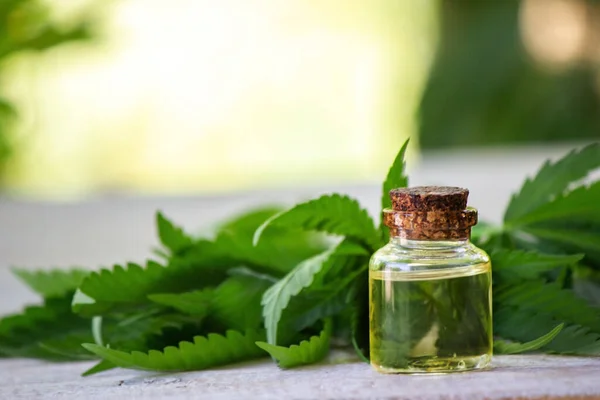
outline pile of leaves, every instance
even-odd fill
[[[60,361],[99,359],[99,363],[83,374],[87,375],[117,367],[163,371],[199,370],[270,355],[282,369],[319,362],[326,357],[331,346],[354,348],[361,358],[368,359],[368,319],[367,272],[370,255],[389,240],[388,230],[375,222],[355,199],[334,193],[283,210],[276,207],[261,208],[224,222],[212,238],[194,238],[160,213],[155,217],[161,246],[144,265],[130,263],[90,272],[84,269],[32,271],[13,269],[17,276],[45,299],[43,303],[0,320],[0,355],[4,357],[29,357]],[[600,167],[600,145],[593,144],[570,153],[557,162],[546,162],[534,178],[526,180],[520,191],[513,196],[507,208],[502,227],[482,223],[473,231],[473,241],[492,255],[493,283],[495,353],[504,354],[534,351],[550,353],[590,355],[600,354],[600,289],[596,282],[600,274],[600,181],[589,180],[589,174]],[[408,186],[404,160],[406,142],[393,164],[383,185],[381,207],[390,207],[389,189]]]

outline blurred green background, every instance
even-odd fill
[[[36,0],[1,0],[0,17],[0,190],[9,195],[42,198],[75,197],[107,192],[168,193],[213,192],[303,184],[378,180],[399,146],[410,135],[414,147],[426,149],[600,140],[600,3],[592,0],[424,0],[420,1],[374,0],[294,0],[278,2],[187,0],[66,0],[59,2]]]

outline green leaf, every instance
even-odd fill
[[[276,344],[278,323],[281,318],[282,312],[288,305],[291,298],[297,295],[303,289],[311,285],[316,275],[325,268],[328,268],[334,265],[334,258],[340,256],[346,256],[358,251],[362,252],[362,249],[352,246],[347,242],[343,242],[337,246],[302,262],[287,275],[268,289],[264,294],[262,299],[263,309],[263,315],[267,332],[267,339],[270,344]]]
[[[323,196],[317,199],[302,203],[284,212],[277,214],[266,221],[255,232],[253,243],[258,244],[263,232],[271,227],[280,227],[289,229],[300,228],[307,230],[311,230],[349,237],[367,245],[372,251],[381,246],[381,239],[372,219],[356,200],[337,194]]]
[[[401,148],[388,172],[387,176],[383,184],[382,190],[381,209],[383,210],[391,207],[391,201],[389,193],[392,189],[407,187],[408,185],[408,178],[405,169],[405,155],[410,139],[407,139]],[[389,230],[383,223],[383,218],[379,228],[384,242],[389,241]]]
[[[193,239],[183,231],[183,229],[175,225],[160,212],[157,212],[156,217],[157,230],[161,243],[173,253],[171,254],[176,254],[193,245]]]
[[[558,245],[560,249],[565,249],[569,251],[578,251],[585,252],[586,257],[591,257],[600,262],[600,231],[595,231],[585,227],[579,227],[575,226],[569,227],[560,227],[549,227],[539,228],[527,227],[523,230],[539,239]]]
[[[238,215],[220,224],[218,231],[220,233],[226,232],[231,233],[235,233],[236,235],[245,237],[251,240],[256,229],[269,218],[283,210],[283,208],[278,206],[264,206]]]
[[[148,303],[148,295],[159,293],[171,293],[184,292],[214,285],[226,277],[227,269],[226,265],[235,265],[227,260],[223,261],[220,254],[212,253],[212,244],[207,243],[205,247],[207,251],[206,258],[172,259],[169,265],[165,267],[153,261],[149,261],[144,269],[138,264],[131,263],[124,267],[117,265],[111,270],[104,269],[93,273],[86,277],[80,286],[73,300],[73,311],[86,316],[104,315],[112,310],[130,306],[134,307],[140,304]]]
[[[215,289],[211,307],[211,318],[228,329],[233,329],[242,331],[248,329],[257,329],[263,325],[261,301],[262,297],[265,292],[272,284],[272,281],[251,276],[237,275],[229,278],[222,283]]]
[[[575,264],[583,258],[583,254],[569,255],[560,255],[546,254],[530,251],[500,249],[492,252],[491,257],[495,280],[499,279],[503,282],[529,280],[541,278],[540,277],[545,273],[560,267],[570,266]]]
[[[70,294],[61,298],[52,298],[46,299],[43,305],[26,307],[20,314],[6,316],[0,320],[0,352],[13,357],[32,357],[60,361],[81,359],[79,348],[80,341],[76,343],[73,338],[91,340],[90,321],[72,314],[70,307]]]
[[[33,290],[44,297],[61,297],[70,292],[76,290],[83,280],[91,272],[80,269],[62,270],[56,269],[31,271],[19,268],[12,268],[13,273]]]
[[[267,352],[278,361],[278,365],[282,368],[291,368],[303,365],[313,364],[325,358],[329,351],[332,328],[331,320],[325,320],[323,329],[319,336],[314,336],[307,340],[302,341],[299,345],[292,345],[288,347],[278,346],[264,342],[258,341],[256,345]]]
[[[148,296],[150,300],[158,304],[171,307],[184,313],[198,317],[205,317],[209,312],[211,303],[214,293],[212,289],[204,289],[195,291],[179,293],[172,293],[152,294]]]
[[[590,171],[600,167],[600,144],[595,143],[585,147],[580,150],[574,150],[558,161],[554,163],[547,161],[542,167],[533,179],[527,179],[524,183],[520,191],[512,197],[505,214],[504,218],[505,222],[515,221],[519,219],[555,197],[563,193],[572,183],[580,180],[586,177]]]
[[[82,373],[82,377],[90,376],[99,373],[109,370],[114,369],[116,366],[112,363],[108,361],[104,360],[102,360],[99,362],[91,368]]]
[[[560,333],[564,326],[564,324],[560,324],[544,335],[531,341],[525,343],[511,342],[503,340],[494,340],[494,352],[498,354],[516,354],[536,350],[548,344]]]
[[[494,333],[506,339],[524,342],[531,341],[545,334],[563,322],[545,313],[533,312],[512,307],[497,307],[494,313]],[[590,329],[576,324],[572,324],[564,327],[558,335],[551,341],[542,347],[541,351],[564,354],[595,355],[600,354],[600,334],[590,331]]]
[[[511,220],[511,226],[516,227],[554,220],[568,219],[569,221],[574,220],[591,221],[600,222],[600,207],[597,206],[600,202],[600,181],[594,183],[589,186],[582,186],[562,195],[560,195],[519,218]]]
[[[600,332],[600,310],[589,306],[586,301],[575,296],[571,290],[563,289],[556,283],[548,283],[541,281],[526,281],[519,284],[512,284],[495,288],[494,297],[494,301],[503,308],[508,306],[519,307],[519,309],[537,313],[544,313],[552,316],[561,321],[588,327],[597,332]]]
[[[111,349],[93,344],[82,344],[84,348],[119,367],[137,369],[159,371],[185,371],[200,370],[222,365],[258,358],[265,354],[254,343],[264,339],[264,332],[249,330],[244,334],[231,330],[224,335],[210,334],[206,337],[198,336],[194,337],[193,342],[182,341],[178,347],[170,346],[161,351],[151,350],[147,353],[136,351],[129,353]]]

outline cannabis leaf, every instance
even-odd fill
[[[164,246],[170,250],[173,255],[193,245],[193,239],[183,231],[184,230],[174,224],[159,211],[156,214],[156,222],[159,239]]]
[[[263,342],[257,341],[256,345],[267,352],[278,361],[278,365],[282,368],[291,368],[303,365],[316,363],[326,357],[329,351],[330,341],[332,330],[332,323],[329,319],[324,322],[324,327],[319,336],[313,336],[308,340],[304,340],[298,345],[292,345],[288,347],[278,346]]]
[[[59,270],[61,269],[42,270],[32,271],[19,268],[13,268],[12,272],[33,290],[44,297],[61,297],[70,292],[73,292],[90,272],[81,269]]]
[[[79,345],[80,341],[75,342],[72,337],[91,339],[90,322],[71,313],[70,306],[70,295],[59,298],[52,298],[46,299],[43,305],[26,307],[21,313],[4,317],[0,322],[0,352],[12,356],[31,357],[55,360],[67,360],[80,359]],[[45,347],[39,344],[46,343]]]
[[[148,295],[152,294],[170,292],[183,292],[213,285],[223,279],[226,275],[227,268],[222,265],[230,265],[228,261],[222,262],[218,253],[211,254],[211,246],[207,243],[206,248],[208,254],[205,260],[193,259],[173,259],[167,267],[152,261],[147,262],[146,269],[135,263],[130,263],[125,267],[118,265],[114,266],[112,270],[105,269],[92,273],[84,279],[73,299],[73,310],[77,313],[86,316],[102,315],[117,307],[146,303]]]
[[[588,173],[596,168],[600,167],[600,143],[593,143],[579,150],[573,150],[566,156],[554,163],[547,161],[542,167],[533,179],[527,179],[524,183],[519,193],[513,195],[505,213],[504,220],[508,222],[516,221],[564,192],[572,183],[580,180],[586,177]]]
[[[534,340],[525,343],[511,342],[503,340],[494,340],[494,352],[498,354],[516,354],[536,350],[548,344],[560,333],[564,326],[564,324],[560,324],[544,335]]]
[[[155,303],[174,308],[186,314],[193,315],[200,318],[204,317],[208,315],[212,299],[214,293],[212,289],[204,289],[195,291],[180,293],[162,293],[149,295],[148,298]]]
[[[571,266],[577,263],[583,258],[583,254],[567,255],[563,255],[545,254],[532,251],[497,249],[492,252],[491,257],[493,261],[493,270],[494,276],[500,279],[504,282],[528,280],[540,278],[543,274],[554,270],[559,267]]]
[[[270,344],[276,344],[277,336],[277,328],[282,312],[287,306],[291,298],[299,294],[302,289],[310,286],[313,281],[316,274],[333,266],[335,262],[335,258],[344,255],[350,255],[354,253],[362,254],[363,250],[359,247],[353,246],[347,242],[341,242],[339,245],[302,262],[287,275],[268,289],[264,294],[262,299],[264,320],[267,333],[267,339]]]
[[[554,318],[550,315],[543,313],[537,313],[529,311],[522,311],[513,307],[503,307],[497,309],[494,315],[494,333],[503,338],[523,342],[532,341],[552,330],[561,323],[558,319]],[[544,345],[541,349],[547,352],[566,354],[595,355],[600,354],[600,334],[592,331],[588,328],[575,324],[568,324],[555,337],[553,340]]]
[[[383,184],[382,191],[381,206],[382,211],[387,208],[391,208],[391,201],[389,193],[392,189],[407,187],[408,185],[408,177],[406,176],[405,165],[406,167],[405,159],[405,155],[410,139],[407,139],[401,148],[388,172],[387,176]],[[380,228],[379,229],[384,242],[389,241],[389,232],[383,223],[383,218],[381,218]]]
[[[585,300],[576,297],[571,290],[561,288],[559,284],[555,282],[549,283],[542,281],[525,281],[520,283],[497,287],[494,296],[494,300],[503,307],[513,306],[523,310],[539,313],[545,313],[553,316],[562,321],[589,327],[600,332],[600,310],[590,307]]]
[[[211,304],[211,318],[221,325],[231,329],[241,330],[252,329],[257,329],[263,325],[261,301],[264,292],[272,285],[272,281],[257,277],[251,276],[237,275],[229,278],[221,283],[214,291],[214,295]]]
[[[367,245],[373,251],[381,245],[378,232],[375,228],[373,221],[366,210],[362,209],[357,201],[349,197],[336,194],[323,196],[317,199],[302,203],[284,212],[277,214],[266,221],[257,230],[253,238],[254,245],[258,244],[263,232],[271,227],[280,227],[289,229],[296,228],[311,230],[349,237]]]
[[[254,343],[263,340],[264,332],[249,330],[243,334],[233,330],[228,330],[225,335],[209,334],[205,337],[201,336],[194,337],[193,342],[182,341],[178,347],[170,346],[161,351],[151,350],[146,353],[136,351],[129,353],[112,349],[89,343],[81,345],[86,349],[118,367],[159,371],[185,371],[200,370],[217,366],[261,357],[264,353]]]

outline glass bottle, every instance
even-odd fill
[[[489,365],[492,355],[491,268],[489,256],[470,242],[471,227],[477,223],[477,210],[467,207],[468,189],[430,186],[390,190],[392,209],[384,209],[384,222],[390,229],[390,242],[374,253],[370,261],[369,278],[370,360],[374,369],[383,373],[440,373],[481,369]]]

